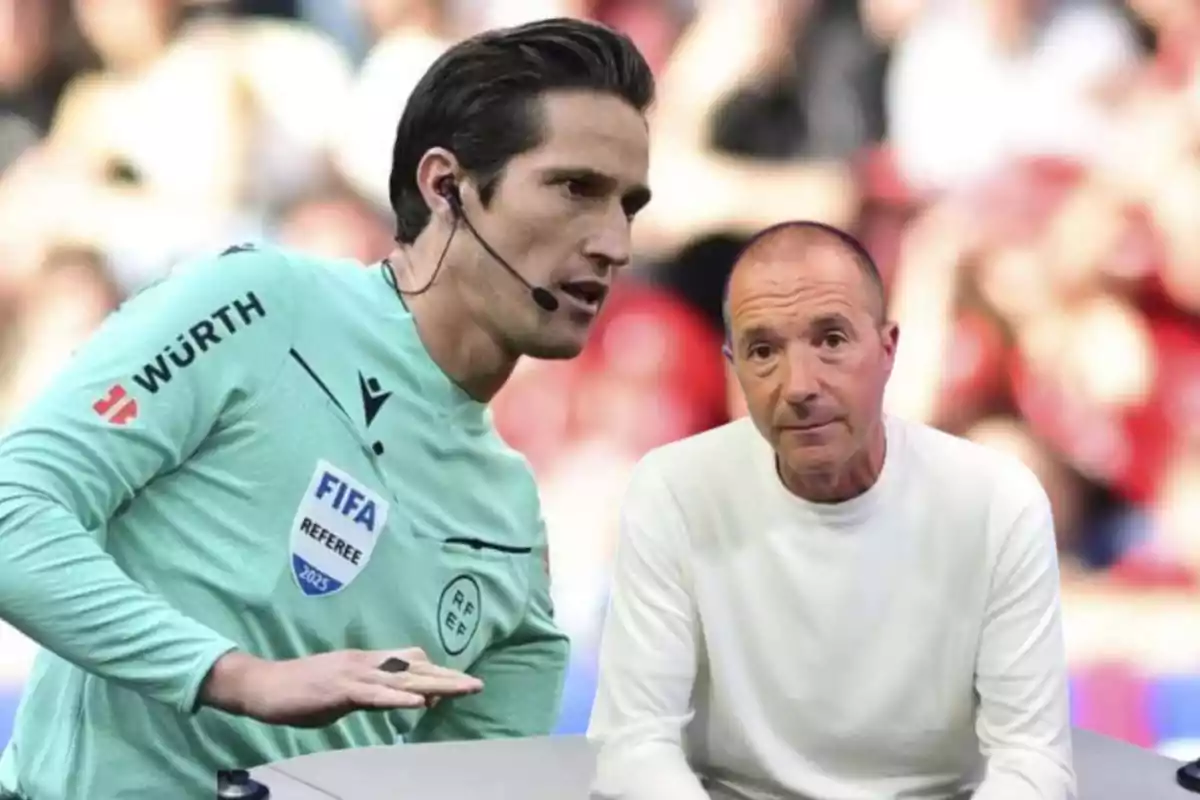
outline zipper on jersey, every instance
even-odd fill
[[[520,547],[490,542],[476,538],[470,537],[451,537],[443,540],[445,544],[464,545],[476,550],[481,550],[486,549],[511,554],[528,554],[532,553],[532,547]]]

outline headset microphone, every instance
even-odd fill
[[[439,181],[436,188],[439,194],[446,199],[456,219],[462,222],[481,247],[498,263],[530,291],[532,299],[539,307],[548,312],[556,311],[561,303],[547,288],[533,285],[503,258],[481,237],[465,214],[459,190],[452,178],[446,177]]]

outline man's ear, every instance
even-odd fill
[[[448,178],[456,184],[459,182],[460,166],[455,156],[450,151],[440,147],[433,147],[422,156],[417,168],[417,185],[429,208],[436,214],[442,214],[448,217],[453,213],[447,198],[439,189]]]
[[[881,340],[884,348],[890,357],[894,358],[898,347],[900,332],[898,323],[891,321],[886,321],[881,330]]]

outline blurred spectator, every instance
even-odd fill
[[[388,181],[396,124],[414,86],[427,69],[456,38],[456,19],[445,0],[361,0],[372,44],[349,93],[334,145],[335,164],[355,190],[382,208],[389,208]]]
[[[1193,437],[1176,457],[1166,474],[1155,502],[1157,530],[1161,533],[1159,539],[1148,548],[1155,553],[1160,564],[1177,570],[1181,567],[1190,578],[1192,588],[1200,588],[1200,538],[1196,532],[1196,522],[1200,517],[1200,441]]]
[[[1155,54],[1149,63],[1152,76],[1158,83],[1177,88],[1186,85],[1193,77],[1200,58],[1200,6],[1190,0],[1129,0],[1130,9],[1153,31]]]
[[[165,51],[182,19],[183,9],[182,0],[71,0],[75,15],[88,42],[96,52],[106,69],[118,74],[131,75],[154,63]]]
[[[455,19],[452,3],[445,0],[353,0],[362,15],[370,38],[376,44],[394,34],[402,34],[409,31],[438,33],[449,36],[453,34],[449,28]]]
[[[369,264],[377,262],[386,256],[392,247],[392,231],[389,221],[361,198],[348,191],[339,191],[335,189],[302,198],[284,212],[275,238],[286,246],[329,258],[346,258]]]
[[[101,58],[102,68],[73,80],[59,106],[46,148],[51,168],[64,174],[45,208],[54,210],[41,224],[53,229],[51,235],[89,240],[128,259],[136,276],[128,279],[135,285],[183,251],[224,232],[237,210],[247,177],[240,171],[249,142],[247,96],[235,79],[231,40],[202,26],[184,28],[181,0],[77,0],[74,4],[85,37]]]
[[[750,5],[703,0],[661,75],[658,104],[652,124],[652,182],[657,194],[638,224],[638,245],[645,252],[668,258],[703,237],[726,233],[742,238],[779,219],[779,209],[788,209],[787,215],[849,225],[857,208],[857,195],[848,166],[837,159],[878,136],[871,123],[881,115],[871,107],[879,100],[869,91],[874,65],[869,39],[854,23],[851,4],[819,4],[811,0],[765,0]],[[723,276],[680,264],[681,283],[702,282],[723,285]],[[804,38],[808,30],[816,30],[813,39]]]
[[[590,3],[586,0],[458,0],[457,6],[467,24],[465,33],[496,27],[522,24],[526,22],[549,17],[566,16],[582,17],[588,15]]]
[[[745,85],[738,86],[716,111],[712,142],[722,151],[764,159],[814,158],[849,159],[867,146],[880,142],[885,134],[882,90],[887,55],[882,45],[864,25],[860,3],[824,3],[811,0],[790,0],[777,4],[777,17],[763,20],[766,25],[763,44],[768,55]]]
[[[78,31],[69,15],[68,0],[0,0],[0,174],[9,167],[20,153],[37,143],[48,130],[59,98],[75,71],[83,66],[87,59],[78,36]]]
[[[354,76],[349,59],[334,44],[307,26],[282,19],[241,20],[234,31],[236,80],[245,90],[253,121],[246,161],[238,167],[249,175],[243,203],[268,212],[316,190],[336,176],[329,159],[329,150],[337,134]]]
[[[888,82],[888,127],[897,160],[906,179],[919,190],[944,190],[996,173],[1009,159],[1032,155],[1057,155],[1090,158],[1104,141],[1106,123],[1096,93],[1134,63],[1137,54],[1135,33],[1118,10],[1099,0],[927,0],[923,10],[897,40]]]
[[[656,74],[660,73],[668,61],[677,39],[684,26],[691,11],[691,0],[591,0],[581,5],[590,7],[590,14],[597,20],[627,33],[636,44],[647,60]]]
[[[1087,497],[1086,486],[1082,478],[1059,459],[1035,438],[1024,424],[1014,417],[995,417],[979,421],[966,432],[967,438],[989,447],[1014,455],[1035,473],[1046,490],[1051,502],[1060,549],[1064,555],[1059,566],[1069,578],[1088,569],[1079,556],[1083,540]]]
[[[0,394],[0,429],[41,392],[75,350],[119,303],[121,295],[107,270],[105,259],[101,253],[86,247],[64,246],[51,249],[43,263],[22,294],[12,325],[7,356],[4,360],[2,390]]]
[[[42,196],[38,202],[12,201],[15,224],[6,232],[17,238],[64,238],[90,242],[111,254],[115,273],[122,286],[133,289],[156,277],[174,259],[260,230],[265,213],[326,178],[329,131],[349,80],[349,66],[335,47],[309,30],[277,20],[242,21],[223,18],[220,4],[207,4],[207,13],[187,22],[180,0],[76,0],[83,31],[100,56],[103,69],[76,78],[63,97],[44,148],[36,155],[37,166],[6,181],[29,181],[17,194]]]
[[[1200,225],[1196,225],[1196,214],[1200,204],[1200,164],[1194,157],[1190,162],[1164,180],[1161,189],[1151,202],[1150,216],[1163,237],[1165,248],[1158,272],[1165,291],[1181,308],[1200,315]]]
[[[535,362],[523,365],[496,399],[493,406],[497,426],[508,442],[529,455],[535,470],[550,469],[563,453],[580,441],[605,441],[624,452],[639,455],[651,448],[718,425],[726,419],[724,379],[719,335],[708,327],[703,318],[676,297],[657,288],[626,279],[618,283],[582,356],[570,362]]]

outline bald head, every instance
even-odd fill
[[[729,275],[723,296],[722,309],[727,341],[731,331],[731,289],[740,273],[756,266],[790,264],[799,272],[805,271],[807,260],[818,251],[832,249],[840,251],[856,266],[866,285],[871,314],[880,325],[885,321],[886,304],[884,284],[878,268],[864,246],[850,234],[831,226],[812,221],[789,221],[769,227],[755,235],[741,251]]]
[[[777,468],[786,486],[804,498],[832,503],[858,495],[874,483],[882,467],[884,450],[883,394],[892,369],[899,336],[899,327],[885,319],[883,284],[873,261],[856,240],[839,230],[807,221],[780,224],[756,236],[737,259],[726,292],[727,354],[746,401],[748,414],[775,451]]]

